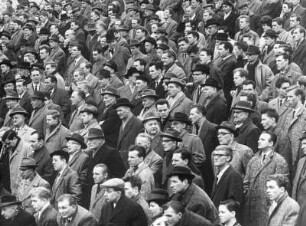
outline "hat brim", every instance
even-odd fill
[[[183,173],[175,172],[173,173],[169,173],[167,176],[168,178],[172,176],[176,176],[181,175],[187,176],[192,179],[195,177],[193,174],[189,174]]]
[[[188,121],[184,120],[183,120],[175,118],[170,118],[169,121],[173,122],[174,121],[183,122],[181,123],[186,123],[188,125],[192,125],[192,124],[191,120],[186,120]]]
[[[12,205],[17,205],[15,204],[19,205],[23,202],[17,201],[15,202],[10,202],[0,203],[0,208],[1,208]]]
[[[208,86],[213,87],[217,89],[221,89],[220,88],[218,85],[208,84],[202,84],[201,87],[202,87]]]
[[[182,141],[182,139],[177,137],[175,137],[169,134],[165,133],[161,133],[160,136],[161,137],[167,137],[175,141],[180,142]]]
[[[246,52],[246,55],[259,55],[261,53],[259,52]]]
[[[160,122],[160,118],[158,117],[149,117],[151,118],[146,118],[142,120],[143,123],[147,123],[145,122],[152,120],[158,120],[156,121]]]
[[[151,98],[156,99],[158,99],[158,96],[153,94],[149,95],[144,95],[139,97],[142,99],[147,97]]]
[[[221,129],[225,129],[231,132],[232,133],[236,136],[236,130],[234,130],[230,128],[225,126],[220,125],[216,127],[217,130]]]
[[[14,97],[8,96],[10,97],[5,97],[2,99],[7,100],[20,100],[20,98],[18,97]]]
[[[13,112],[8,115],[11,117],[16,114],[20,114],[26,116],[24,117],[29,117],[29,114],[26,112]]]
[[[79,140],[72,137],[66,137],[66,139],[67,141],[72,140],[78,142],[80,144],[82,149],[86,149],[87,147],[87,145],[83,142],[82,142]]]
[[[95,26],[94,28],[89,28],[86,24],[84,27],[84,30],[88,32],[89,31],[96,31],[96,30]]]
[[[235,110],[240,110],[248,112],[254,112],[254,110],[252,109],[238,106],[235,107],[235,106],[231,109],[233,110],[237,109]]]
[[[165,82],[167,86],[168,84],[173,83],[178,85],[182,87],[183,88],[185,88],[185,85],[176,81],[167,81]]]
[[[119,98],[121,97],[117,94],[115,94],[111,92],[106,91],[106,92],[101,93],[102,96],[107,94],[110,95],[117,97],[115,98]]]
[[[130,103],[118,103],[120,104],[116,104],[115,103],[114,108],[123,107],[128,107],[132,109],[134,108],[134,105]]]
[[[87,140],[92,139],[103,139],[104,137],[105,136],[100,136],[96,135],[98,136],[89,136],[88,135]]]

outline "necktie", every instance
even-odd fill
[[[292,118],[294,119],[296,111],[297,110],[293,110],[293,113]]]
[[[99,183],[97,187],[96,196],[97,196],[101,190],[100,184]]]
[[[34,91],[37,91],[37,85],[34,85]]]
[[[266,154],[264,154],[262,158],[262,164],[264,164],[266,158]]]
[[[279,104],[280,108],[281,107],[283,103],[283,99],[280,99]]]

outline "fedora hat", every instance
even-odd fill
[[[185,123],[188,125],[191,125],[191,122],[188,116],[189,115],[184,114],[186,113],[179,112],[175,112],[174,116],[170,118],[170,121],[176,121],[180,122]]]
[[[106,94],[114,96],[117,98],[121,98],[120,97],[117,90],[115,88],[109,87],[105,89],[105,91],[101,93],[101,95],[105,95]]]
[[[16,82],[14,78],[7,78],[5,79],[0,83],[3,85],[3,86],[9,83],[13,83],[14,84]]]
[[[36,99],[45,100],[45,96],[43,92],[39,91],[35,91],[33,95],[31,97],[32,99]]]
[[[185,82],[184,82],[180,79],[176,77],[173,78],[171,78],[170,81],[167,81],[166,84],[167,85],[171,83],[177,84],[178,85],[182,87],[183,90],[186,84]]]
[[[167,176],[168,177],[174,176],[181,175],[187,176],[192,179],[194,178],[194,176],[189,168],[188,168],[184,166],[174,166],[172,170]]]
[[[110,72],[111,71],[101,68],[99,71],[97,76],[99,80],[105,79],[106,78],[110,78],[111,77]]]
[[[182,140],[183,139],[179,138],[180,133],[177,131],[170,128],[169,129],[165,129],[167,130],[159,135],[162,137],[166,137],[178,142],[181,142]]]
[[[236,110],[234,109],[241,110],[247,112],[254,112],[254,110],[252,108],[252,104],[248,101],[238,101],[234,106],[233,108],[232,106],[232,110]]]
[[[0,65],[4,64],[5,65],[10,66],[8,67],[12,68],[12,65],[10,60],[4,60],[0,62]]]
[[[18,105],[19,106],[14,107],[9,115],[11,117],[16,114],[21,114],[25,116],[26,117],[30,116],[29,115],[27,111],[25,109]]]
[[[153,14],[149,17],[149,21],[154,20],[156,20],[160,22],[161,21],[158,15],[154,14]]]
[[[230,6],[233,10],[234,6],[233,3],[231,1],[227,0],[223,2],[222,6],[225,5]]]
[[[216,89],[220,89],[218,82],[214,79],[212,78],[207,78],[204,84],[201,84],[202,87],[206,86],[215,87]]]
[[[88,32],[89,31],[95,31],[96,29],[96,24],[92,22],[89,23],[84,26],[84,30]]]
[[[13,195],[4,195],[0,197],[0,208],[12,205],[17,205],[15,204],[19,205],[22,203],[16,200],[18,199]]]
[[[119,27],[118,30],[119,31],[129,31],[130,29],[127,25],[123,25]]]
[[[134,105],[130,103],[130,101],[126,98],[120,98],[116,101],[118,102],[113,106],[116,108],[123,106],[131,108],[135,107],[134,106]]]
[[[40,29],[39,34],[40,35],[50,35],[50,32],[48,28],[43,27],[43,28]]]
[[[97,128],[90,128],[88,134],[87,139],[93,139],[104,138],[104,135],[102,130]]]
[[[236,134],[236,130],[235,126],[232,122],[228,121],[223,121],[218,127],[217,125],[217,130],[220,129],[225,129],[229,131],[234,134]]]
[[[113,61],[111,60],[107,62],[103,65],[111,68],[116,72],[117,72],[118,68],[116,63]]]
[[[84,112],[93,114],[95,116],[99,115],[98,114],[98,112],[97,107],[94,106],[89,104],[85,104],[85,106],[81,109],[80,113],[84,113]]]
[[[203,73],[204,74],[209,74],[210,70],[210,69],[207,65],[201,64],[197,64],[192,70],[192,72],[199,71]]]
[[[219,26],[220,24],[216,19],[212,18],[210,19],[209,19],[206,21],[205,28],[209,26],[214,25]]]
[[[151,37],[147,37],[144,41],[145,42],[143,43],[148,42],[155,46],[156,48],[157,44],[155,39]]]
[[[72,140],[78,142],[81,146],[82,150],[83,149],[87,148],[87,145],[85,144],[83,136],[81,136],[81,135],[77,133],[74,133],[70,136],[66,137],[66,139],[67,141]]]
[[[145,114],[143,119],[142,122],[145,123],[148,121],[153,120],[158,120],[156,121],[160,122],[160,117],[154,112],[149,112]]]
[[[150,97],[156,100],[157,98],[158,100],[158,95],[156,95],[156,91],[152,89],[147,89],[143,91],[140,97],[141,98]]]
[[[163,189],[156,189],[152,190],[147,201],[150,202],[156,202],[160,205],[162,205],[168,202],[169,200],[169,195],[167,191]]]
[[[14,100],[19,100],[20,99],[17,93],[18,92],[13,91],[9,91],[8,94],[2,99],[9,100],[7,99]]]
[[[124,76],[125,78],[129,78],[131,76],[135,73],[140,75],[142,73],[135,68],[136,67],[131,67]]]
[[[69,153],[66,151],[62,150],[58,150],[53,152],[50,154],[51,159],[53,156],[60,156],[66,159],[66,162],[68,162],[69,158]]]
[[[253,45],[249,45],[246,52],[247,55],[253,55],[260,54],[260,50],[259,47]]]
[[[21,170],[34,169],[38,166],[37,165],[35,159],[28,157],[24,158],[23,158],[20,165],[19,169]]]

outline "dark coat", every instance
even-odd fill
[[[305,200],[306,188],[306,180],[305,173],[303,172],[305,167],[306,161],[306,157],[304,157],[299,160],[295,176],[293,181],[292,198],[293,198],[302,206],[303,202],[304,203],[306,204]]]
[[[3,226],[36,226],[35,218],[29,213],[24,210],[20,208],[19,207],[19,211],[16,217],[12,220],[5,220],[1,215],[0,220],[0,225]]]
[[[19,102],[19,105],[26,110],[29,114],[30,115],[33,109],[32,106],[31,102],[31,98],[28,92],[26,91],[22,97]]]
[[[46,116],[47,110],[46,106],[44,106],[37,110],[33,110],[31,116],[29,120],[29,126],[38,131],[44,134],[45,134],[46,128]]]
[[[41,214],[39,219],[37,219],[37,226],[58,226],[57,219],[56,221],[58,213],[57,212],[53,207],[52,205],[49,205]]]
[[[297,47],[295,51],[293,52],[292,57],[292,61],[296,63],[301,69],[304,75],[305,74],[306,74],[306,43],[306,39],[304,39]]]
[[[209,101],[205,108],[206,108],[206,119],[212,123],[217,124],[219,125],[221,122],[226,120],[228,116],[227,111],[228,113],[228,107],[225,98],[219,93]]]
[[[246,120],[241,127],[237,129],[237,135],[235,139],[238,143],[245,145],[249,147],[254,151],[252,152],[256,152],[258,147],[258,140],[260,135],[260,131],[250,120]]]
[[[65,90],[58,88],[56,88],[52,94],[51,97],[52,102],[55,104],[59,105],[61,108],[65,118],[69,115],[70,111],[70,99],[68,94]]]
[[[98,223],[94,216],[86,209],[80,206],[77,206],[77,208],[76,212],[72,217],[71,221],[67,223],[59,214],[57,220],[59,226],[98,226]]]
[[[122,225],[131,226],[146,226],[147,224],[147,220],[144,211],[140,205],[124,196],[122,196],[117,203],[115,208],[113,208],[113,203],[110,202],[105,204],[102,208],[100,222],[99,220],[99,225],[102,226]]]
[[[127,166],[127,151],[130,145],[134,144],[135,142],[135,140],[139,132],[143,129],[143,125],[142,121],[135,116],[132,116],[132,117],[126,124],[123,130],[122,131],[122,127],[120,127],[119,136],[117,146],[117,150],[119,151],[125,165]]]
[[[238,16],[233,10],[230,14],[225,20],[222,17],[222,21],[220,26],[227,26],[229,34],[229,36],[233,39],[235,35],[235,23]]]
[[[57,199],[60,195],[65,194],[70,194],[74,195],[77,200],[80,201],[82,193],[81,188],[80,180],[78,174],[73,170],[68,167],[63,171],[63,172],[58,181],[55,180],[55,181],[52,188],[52,193],[51,202],[54,206],[58,206],[53,204],[57,203]]]
[[[200,216],[199,215],[187,210],[186,209],[181,219],[178,224],[178,226],[212,226],[213,224],[208,220]]]
[[[217,184],[217,176],[214,182],[213,189],[211,197],[213,202],[216,207],[219,206],[220,202],[225,200],[232,199],[241,203],[243,202],[243,184],[241,175],[230,166],[229,167],[224,173],[220,179]]]
[[[72,158],[69,160],[68,165],[70,168],[78,173],[82,186],[85,182],[87,177],[88,168],[89,156],[85,153],[81,151],[78,151],[78,152],[74,154]]]

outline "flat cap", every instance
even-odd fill
[[[108,180],[101,185],[104,187],[113,188],[124,189],[124,181],[121,179],[117,178],[113,178]]]

